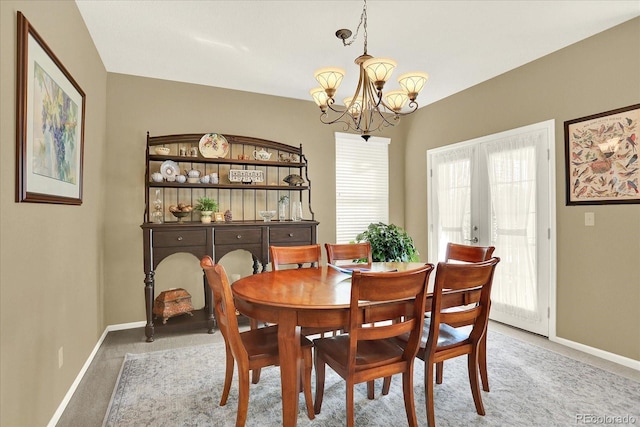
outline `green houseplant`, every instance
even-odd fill
[[[372,258],[374,262],[414,262],[419,261],[418,252],[413,241],[405,230],[393,224],[386,224],[380,222],[376,223],[371,223],[365,231],[356,237],[357,242],[367,241],[371,244]]]
[[[197,203],[194,210],[200,211],[201,215],[201,223],[210,223],[212,219],[212,213],[218,210],[218,206],[217,202],[213,199],[207,197],[203,197],[196,200]]]

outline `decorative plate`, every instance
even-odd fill
[[[203,157],[208,158],[222,158],[227,156],[229,152],[229,144],[224,136],[216,133],[208,133],[201,138],[199,142],[199,150]]]
[[[160,168],[160,172],[165,179],[169,180],[170,178],[175,179],[175,176],[180,174],[179,165],[175,162],[171,160],[167,160],[162,163]]]
[[[229,182],[242,182],[246,183],[255,182],[264,182],[264,171],[260,170],[237,170],[231,169],[229,172]]]

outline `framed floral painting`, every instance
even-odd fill
[[[640,103],[630,106],[568,121],[564,122],[566,159],[566,205],[620,204],[629,203],[640,203],[640,162],[638,158],[638,146],[640,130]]]
[[[82,204],[83,158],[85,95],[80,87],[22,13],[17,12],[17,85],[16,108],[16,202],[30,202],[78,205]]]

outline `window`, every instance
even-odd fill
[[[355,240],[356,236],[365,230],[370,223],[379,222],[388,223],[388,146],[390,142],[390,138],[371,137],[366,143],[359,135],[340,133],[336,133],[336,243],[348,243]]]

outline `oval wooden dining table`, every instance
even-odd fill
[[[351,276],[328,266],[314,268],[289,269],[256,274],[237,280],[232,286],[236,307],[239,312],[249,317],[278,324],[278,342],[279,346],[282,394],[283,426],[295,426],[297,422],[299,373],[298,364],[300,356],[300,330],[301,326],[325,328],[328,330],[344,328],[348,321],[351,286]],[[425,263],[374,263],[369,265],[370,271],[406,271],[419,268]],[[367,322],[375,321],[377,309],[383,309],[380,305],[375,306],[364,303],[362,307],[363,320]]]

